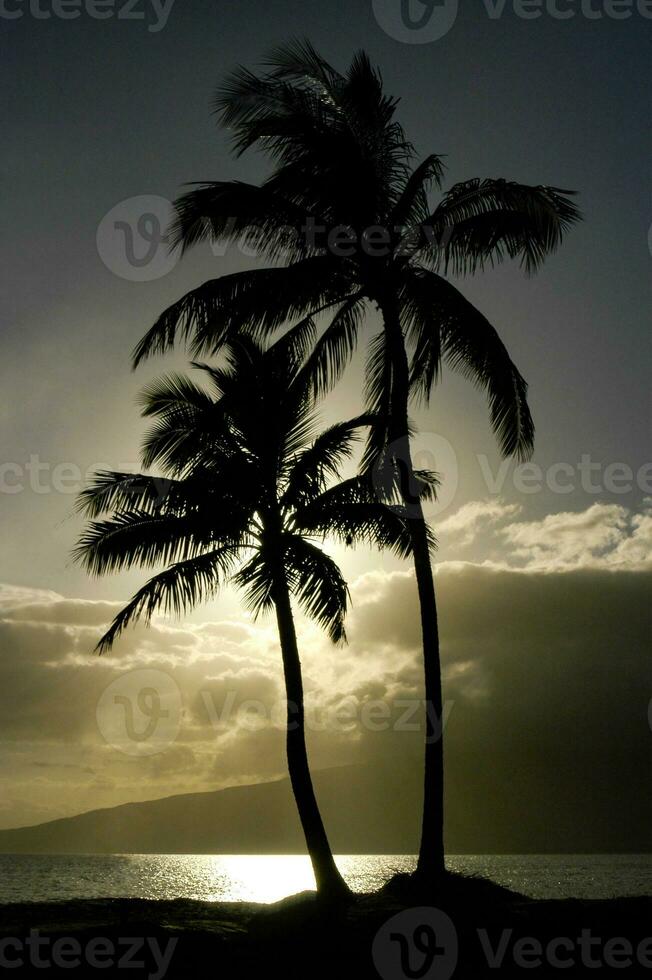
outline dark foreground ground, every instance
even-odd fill
[[[0,906],[0,975],[47,977],[110,977],[191,978],[208,976],[237,980],[279,975],[286,978],[343,980],[380,977],[384,980],[447,980],[451,977],[542,976],[548,977],[601,976],[616,969],[621,977],[652,977],[652,899],[637,898],[602,901],[533,901],[486,881],[452,876],[439,894],[418,894],[406,878],[397,878],[381,892],[359,896],[347,906],[324,909],[309,892],[273,905],[111,899]]]

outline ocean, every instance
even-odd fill
[[[315,886],[308,858],[302,856],[264,855],[0,855],[0,904],[19,902],[112,897],[134,897],[152,899],[186,898],[207,901],[246,901],[268,903]],[[483,876],[535,898],[606,898],[652,894],[652,855],[642,855],[556,855],[448,856],[449,869]],[[338,855],[337,863],[353,890],[363,892],[377,889],[395,872],[412,870],[416,858],[402,855]]]

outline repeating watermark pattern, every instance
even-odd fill
[[[508,14],[525,21],[535,21],[544,17],[564,22],[580,18],[591,22],[604,20],[623,21],[638,17],[650,20],[652,16],[652,0],[482,0],[481,7],[490,21],[498,21]],[[372,0],[373,11],[380,27],[391,37],[398,41],[409,44],[420,44],[431,43],[445,37],[455,25],[459,11],[459,0]]]
[[[333,705],[311,706],[304,710],[304,723],[306,730],[313,732],[345,733],[360,729],[371,732],[410,732],[429,731],[426,740],[432,742],[439,740],[450,719],[455,701],[445,701],[440,714],[432,703],[419,698],[396,698],[392,700],[371,699],[363,700],[350,696]],[[293,729],[298,725],[298,705],[281,698],[271,703],[256,699],[238,700],[238,692],[234,690],[227,691],[219,705],[211,691],[203,690],[199,695],[208,721],[215,732],[219,732],[233,725],[246,730],[257,731],[268,728]]]
[[[107,743],[117,750],[127,755],[140,757],[161,754],[173,744],[179,733],[182,717],[182,694],[176,682],[167,672],[156,669],[139,669],[127,672],[116,679],[103,691],[97,704],[96,717],[99,730]]]
[[[361,230],[349,224],[330,225],[316,220],[313,216],[309,216],[300,226],[282,226],[278,233],[279,240],[284,240],[288,246],[302,245],[304,249],[312,254],[330,254],[337,258],[346,259],[361,255],[370,258],[386,258],[392,255],[401,256],[410,255],[424,247],[442,251],[450,242],[455,230],[455,224],[448,225],[439,233],[427,222],[417,226],[373,224],[365,227]],[[255,234],[245,233],[236,240],[240,251],[246,255],[255,256],[259,254],[259,249],[246,244],[250,237],[257,243],[264,235],[264,229],[255,227]],[[230,218],[231,232],[235,226],[235,219]],[[215,247],[212,254],[222,254]],[[230,235],[228,223],[226,235]],[[204,221],[211,223],[208,216]]]
[[[178,942],[177,938],[168,939],[164,948],[157,938],[149,937],[128,937],[113,939],[106,937],[93,937],[82,942],[74,937],[43,937],[38,929],[31,929],[28,937],[5,937],[0,939],[0,970],[13,970],[29,967],[33,969],[91,969],[95,970],[118,969],[137,969],[149,980],[163,980],[167,973]]]
[[[555,970],[565,970],[574,968],[595,969],[625,969],[637,966],[652,970],[652,937],[644,939],[636,945],[624,937],[605,938],[593,935],[591,929],[581,929],[580,936],[558,936],[543,944],[538,938],[525,936],[515,937],[513,929],[505,929],[493,937],[484,929],[477,930],[476,937],[484,960],[490,968],[499,970],[512,964],[519,969],[531,970],[549,967]]]
[[[13,495],[29,492],[40,496],[53,494],[75,496],[90,483],[94,475],[101,472],[115,469],[120,472],[137,473],[139,468],[139,461],[134,459],[121,462],[115,467],[103,461],[82,468],[76,463],[65,461],[46,461],[38,454],[31,454],[21,462],[13,461],[0,462],[0,494]],[[160,478],[161,498],[166,494],[169,484],[167,480]],[[139,484],[134,480],[133,485],[134,494],[139,491]]]
[[[578,936],[558,936],[543,942],[536,937],[517,935],[512,928],[491,931],[480,928],[464,935],[464,960],[496,970],[507,969],[539,970],[545,968],[554,970],[583,969],[652,969],[652,936],[635,943],[626,938],[597,936],[588,928],[583,928]],[[459,965],[461,948],[455,924],[445,912],[433,907],[405,909],[384,923],[373,940],[372,956],[375,967],[382,980],[450,980]]]
[[[636,469],[623,462],[603,462],[594,460],[590,454],[582,454],[576,462],[563,461],[555,462],[544,468],[533,462],[515,465],[508,459],[502,460],[497,468],[493,469],[489,457],[479,453],[476,458],[485,485],[490,495],[500,495],[511,475],[512,488],[519,494],[532,495],[547,491],[556,495],[566,495],[579,491],[592,496],[607,494],[619,496],[638,490],[647,495],[652,494],[652,463],[644,463]]]
[[[29,17],[35,20],[49,20],[54,19],[70,21],[85,16],[91,19],[104,21],[111,19],[146,23],[149,33],[157,33],[163,30],[167,25],[175,0],[0,0],[0,19],[13,20]]]
[[[445,36],[453,27],[458,16],[459,0],[373,0],[373,8],[376,19],[383,30],[393,39],[410,44],[422,44],[434,42]]]
[[[97,725],[104,739],[112,748],[126,755],[139,757],[160,754],[172,746],[182,732],[183,708],[181,691],[175,680],[166,672],[156,669],[136,669],[125,673],[110,683],[101,694],[96,709]],[[372,699],[362,700],[350,695],[331,705],[311,706],[303,711],[303,723],[306,730],[312,732],[347,733],[357,730],[372,732],[424,732],[427,743],[440,740],[450,719],[455,701],[446,701],[439,713],[431,703],[419,698]],[[231,727],[252,732],[268,729],[291,730],[299,725],[299,708],[295,703],[280,699],[269,701],[240,697],[237,689],[228,689],[218,701],[211,690],[203,689],[197,695],[200,722],[208,725],[217,736]]]
[[[101,219],[97,234],[97,248],[103,262],[118,277],[134,281],[146,281],[159,278],[169,273],[178,261],[179,253],[170,251],[167,230],[173,207],[172,202],[159,195],[139,195],[119,202]],[[281,225],[275,232],[274,241],[289,254],[331,255],[342,260],[360,255],[375,259],[409,255],[423,248],[443,252],[454,234],[455,228],[452,224],[439,232],[426,223],[415,227],[401,225],[392,226],[372,225],[361,230],[347,224],[327,225],[309,216],[301,223],[296,225]],[[253,224],[245,230],[236,231],[240,221],[235,217],[229,217],[217,241],[209,238],[208,243],[213,258],[223,258],[232,249],[245,258],[259,258],[269,238],[268,230]],[[210,228],[212,219],[208,215],[197,218],[197,224]]]
[[[372,956],[375,967],[382,980],[449,980],[454,974],[458,960],[458,938],[456,928],[447,914],[435,907],[422,907],[405,910],[392,917],[383,925],[374,938],[372,949]]]
[[[409,457],[414,471],[429,471],[435,474],[439,482],[435,493],[423,499],[420,494],[423,486],[418,479],[413,479],[410,474],[407,445],[403,442],[391,443],[372,469],[372,480],[377,496],[392,509],[404,516],[417,518],[422,514],[428,520],[435,518],[450,506],[457,494],[459,479],[459,469],[457,455],[450,441],[436,432],[419,431],[409,439]],[[388,488],[402,487],[402,502],[388,500]]]
[[[167,275],[177,263],[180,255],[168,247],[167,231],[174,206],[168,199],[155,195],[140,195],[119,202],[104,217],[97,228],[96,241],[98,253],[106,267],[119,278],[136,282],[152,281]]]
[[[545,492],[564,497],[578,491],[592,497],[609,495],[619,497],[638,491],[645,496],[652,496],[652,461],[635,467],[620,461],[596,461],[591,454],[583,454],[575,461],[557,461],[545,467],[533,462],[518,464],[509,458],[496,463],[485,453],[468,456],[472,476],[479,479],[489,496],[500,496],[508,489],[527,497]],[[96,472],[112,469],[124,472],[138,473],[139,461],[129,460],[115,467],[103,462],[84,467],[69,461],[47,461],[38,454],[31,454],[23,461],[0,461],[0,495],[12,496],[27,492],[39,495],[56,495],[76,496],[89,482]],[[410,453],[415,470],[433,470],[440,480],[435,499],[421,501],[427,519],[435,518],[455,503],[459,484],[459,462],[456,450],[446,437],[433,431],[421,430],[410,438]],[[386,499],[386,477],[380,461],[371,474],[380,499]],[[403,452],[400,446],[389,446],[387,457],[395,456],[400,471]],[[168,481],[160,479],[161,499],[167,493]],[[133,482],[134,495],[139,491],[138,482]],[[417,487],[416,483],[413,490],[416,499]]]

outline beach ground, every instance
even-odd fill
[[[447,980],[451,977],[540,976],[585,976],[616,968],[625,977],[652,977],[652,898],[615,898],[611,900],[532,900],[482,879],[448,875],[445,887],[436,894],[417,891],[406,876],[398,876],[378,893],[357,896],[347,905],[324,907],[310,891],[271,905],[199,902],[190,900],[158,901],[119,898],[7,905],[0,908],[0,972],[15,976],[82,977],[140,976],[155,979],[206,976],[245,980],[279,974],[287,978],[343,980],[350,978],[394,980]]]

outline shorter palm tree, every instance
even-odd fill
[[[80,539],[74,555],[94,575],[137,566],[166,566],[143,586],[117,616],[98,644],[99,652],[109,649],[126,626],[141,617],[148,622],[157,610],[178,614],[213,596],[228,580],[244,590],[247,604],[255,613],[275,609],[288,703],[286,746],[289,774],[320,895],[344,895],[348,890],[335,864],[312,785],[305,739],[303,683],[291,597],[338,642],[344,641],[348,590],[340,569],[319,545],[326,535],[353,543],[377,544],[405,557],[410,551],[409,532],[402,518],[378,502],[368,481],[360,476],[338,482],[340,467],[351,454],[359,428],[373,422],[367,415],[335,425],[316,435],[312,374],[303,366],[312,327],[301,326],[266,350],[252,340],[237,340],[228,348],[225,367],[194,365],[206,372],[211,388],[198,387],[188,376],[168,376],[150,385],[143,393],[143,414],[157,420],[144,443],[143,466],[160,466],[164,477],[101,471],[80,497],[79,509],[92,519]],[[423,472],[423,495],[433,493],[434,479]]]

